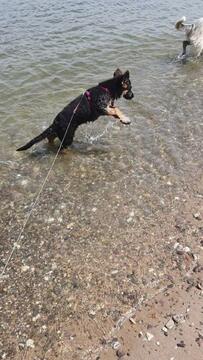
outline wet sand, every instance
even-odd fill
[[[192,273],[182,282],[178,284],[174,284],[173,288],[168,289],[159,294],[139,308],[134,315],[127,320],[122,328],[116,333],[114,338],[110,340],[109,344],[104,346],[97,352],[101,355],[92,358],[103,360],[123,359],[124,360],[143,360],[147,359],[154,360],[158,358],[162,359],[177,360],[185,359],[190,360],[202,359],[203,350],[203,310],[202,306],[203,300],[203,288],[200,284],[200,277],[202,285],[203,273],[203,266],[195,266]]]

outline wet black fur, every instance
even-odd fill
[[[129,78],[129,72],[127,71],[123,74],[118,68],[114,74],[114,77],[101,83],[87,90],[91,93],[91,100],[88,100],[87,96],[83,94],[79,96],[67,105],[55,118],[52,124],[46,130],[23,146],[17,149],[17,151],[26,150],[36,143],[46,138],[50,141],[57,137],[61,140],[63,148],[72,144],[75,132],[79,125],[97,120],[100,115],[108,115],[107,108],[109,105],[113,106],[115,100],[121,97],[124,92],[125,99],[130,99],[134,96],[131,90],[131,84]],[[124,82],[127,87],[127,90],[123,88]],[[103,87],[108,88],[108,91],[102,88]],[[74,110],[76,110],[74,116],[73,114]]]

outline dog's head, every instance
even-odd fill
[[[175,26],[176,30],[180,30],[184,29],[185,25],[184,22],[186,21],[186,17],[184,15],[181,19],[176,22]]]
[[[114,77],[117,78],[118,81],[121,94],[120,96],[124,95],[123,96],[124,98],[128,100],[131,100],[134,96],[133,91],[132,93],[132,88],[130,79],[130,75],[128,69],[124,74],[118,67],[114,73]]]

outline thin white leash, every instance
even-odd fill
[[[82,95],[80,100],[73,111],[70,121],[67,127],[62,140],[60,144],[56,154],[49,170],[45,178],[39,191],[33,204],[32,205],[30,210],[25,220],[18,237],[15,243],[14,244],[9,256],[0,275],[0,279],[4,277],[3,276],[6,270],[11,259],[16,248],[18,248],[19,245],[21,240],[22,235],[30,217],[36,205],[43,190],[49,176],[52,170],[63,144],[63,142],[65,138],[74,116],[78,109],[85,94],[85,91]]]

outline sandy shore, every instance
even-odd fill
[[[62,243],[56,240],[52,247],[47,247],[46,235],[47,227],[43,229],[37,239],[30,232],[31,240],[17,252],[0,283],[2,296],[1,309],[1,359],[65,360],[80,359],[89,360],[134,359],[156,359],[158,355],[163,360],[187,359],[192,360],[200,359],[202,355],[203,322],[202,311],[202,286],[203,275],[202,266],[203,234],[201,181],[184,193],[184,202],[178,202],[171,212],[159,213],[156,222],[142,222],[142,229],[131,228],[145,248],[136,254],[132,237],[120,238],[119,251],[109,254],[102,253],[95,264],[96,259],[90,257],[91,262],[86,263],[87,258],[84,252],[75,254],[77,247],[71,245],[72,256],[69,248],[64,248]],[[66,277],[72,260],[74,265],[67,282],[72,286],[66,287]],[[39,250],[40,235],[46,240],[41,241],[42,246]],[[86,278],[95,280],[88,283],[83,284]],[[64,257],[63,251],[67,251],[68,257]],[[14,236],[15,227],[10,229]],[[105,248],[106,243],[100,243]],[[7,248],[5,235],[5,248]]]
[[[178,360],[183,359],[192,360],[201,359],[203,352],[203,289],[202,285],[203,273],[203,267],[200,265],[194,267],[191,275],[187,277],[184,282],[169,289],[156,296],[136,311],[135,315],[125,322],[124,326],[117,332],[115,338],[111,341],[109,345],[102,348],[99,356],[94,358],[103,360],[124,359],[135,360],[137,359],[142,360],[149,359],[154,360],[158,358],[165,360]]]

